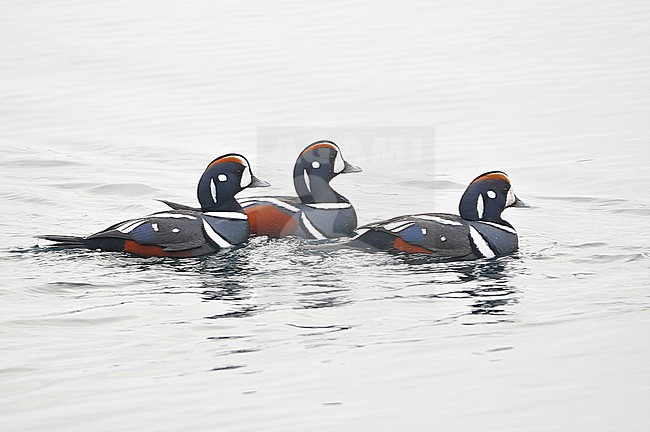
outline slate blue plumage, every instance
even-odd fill
[[[243,189],[250,187],[261,187],[269,185],[252,175],[248,161],[242,155],[232,153],[222,156],[212,161],[201,176],[197,188],[197,195],[201,205],[200,209],[179,210],[160,212],[144,217],[120,222],[104,230],[86,237],[50,235],[38,236],[44,239],[56,242],[56,246],[71,248],[82,248],[125,252],[142,256],[190,257],[211,253],[246,241],[249,236],[249,223],[246,215],[234,196]]]
[[[357,214],[349,200],[331,188],[330,182],[340,174],[362,172],[360,168],[345,161],[338,146],[330,141],[323,140],[312,143],[300,153],[294,165],[293,176],[294,187],[298,196],[261,196],[242,198],[240,202],[249,218],[251,234],[280,238],[288,236],[295,236],[312,239],[323,239],[352,235],[357,226]],[[162,201],[175,209],[191,209],[193,208],[177,203]]]
[[[360,227],[357,236],[348,244],[353,247],[375,250],[428,254],[441,259],[450,260],[468,260],[506,255],[518,249],[518,236],[511,224],[501,218],[501,214],[506,207],[527,207],[524,203],[515,196],[507,174],[500,171],[491,171],[481,175],[472,181],[465,191],[460,201],[459,208],[460,216],[440,213],[427,213],[401,216]]]

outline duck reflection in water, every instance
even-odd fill
[[[409,272],[423,273],[431,276],[429,282],[437,287],[456,287],[459,288],[428,295],[425,297],[447,299],[453,298],[464,299],[475,299],[470,306],[470,315],[484,315],[496,317],[507,317],[513,314],[511,307],[518,303],[517,290],[510,281],[517,273],[515,255],[495,259],[466,262],[442,262],[423,255],[404,254],[399,256],[399,260],[408,265]],[[499,318],[491,322],[511,322],[511,319]],[[466,323],[469,325],[478,323]]]
[[[248,316],[254,314],[258,308],[248,303],[252,296],[252,288],[246,283],[247,277],[250,273],[251,264],[245,247],[238,247],[226,253],[209,255],[191,260],[166,260],[155,264],[159,266],[164,266],[175,272],[188,274],[196,284],[190,289],[185,285],[181,292],[175,287],[170,287],[166,289],[175,293],[198,293],[202,301],[217,301],[227,304],[229,312],[205,317],[211,319]]]
[[[208,260],[204,262],[205,267],[200,271],[203,277],[201,298],[205,301],[227,302],[229,311],[205,317],[209,319],[248,317],[255,314],[259,309],[256,305],[250,304],[249,300],[253,297],[253,288],[245,283],[250,264],[246,252],[223,255],[219,261],[218,265]]]

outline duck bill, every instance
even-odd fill
[[[515,195],[515,200],[511,207],[526,208],[530,208],[530,205],[527,204],[520,199],[516,196]]]
[[[250,188],[263,187],[267,187],[271,186],[271,184],[254,176],[252,176],[252,180],[248,187]]]
[[[359,167],[351,164],[346,161],[344,161],[344,169],[339,173],[355,173],[362,172],[362,169]]]

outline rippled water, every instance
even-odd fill
[[[0,229],[0,428],[5,431],[224,430],[233,431],[374,430],[617,431],[649,428],[650,368],[646,359],[650,344],[650,149],[650,7],[646,2],[564,1],[377,4],[370,2],[248,2],[245,6],[223,2],[109,1],[99,3],[67,1],[3,2],[0,6]],[[512,256],[469,263],[435,263],[426,259],[348,250],[324,251],[305,240],[257,238],[229,253],[184,260],[135,258],[119,254],[52,250],[32,237],[38,233],[88,234],[121,220],[163,209],[157,198],[194,203],[196,183],[206,163],[222,153],[237,151],[250,156],[258,176],[274,184],[263,193],[285,194],[291,191],[290,169],[298,151],[316,139],[333,139],[364,173],[336,178],[335,188],[355,204],[361,224],[400,214],[427,211],[454,212],[466,182],[488,169],[508,171],[517,192],[533,208],[506,210],[506,217],[520,232],[520,251]]]

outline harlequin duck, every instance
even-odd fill
[[[338,146],[330,141],[318,141],[304,148],[295,162],[293,175],[294,187],[299,197],[288,197],[284,196],[243,198],[240,202],[249,218],[252,233],[272,237],[298,236],[304,238],[323,239],[351,235],[357,226],[356,212],[350,202],[331,187],[329,182],[339,174],[361,172],[360,168],[350,164],[344,160]]]
[[[448,214],[431,213],[401,216],[359,227],[359,233],[348,245],[352,247],[428,254],[438,258],[450,260],[469,260],[481,258],[490,258],[511,253],[518,248],[518,236],[512,225],[501,218],[501,214],[506,207],[529,207],[514,195],[508,175],[500,171],[493,171],[482,174],[472,181],[463,194],[459,206],[460,216]]]
[[[314,239],[321,239],[352,235],[357,225],[356,212],[348,200],[333,190],[329,182],[339,174],[361,172],[361,168],[352,165],[343,159],[339,148],[334,142],[322,140],[308,146],[299,154],[294,167],[294,184],[298,197],[280,196],[265,196],[242,198],[240,202],[249,218],[251,234],[262,235],[277,238],[292,236]],[[184,205],[163,201],[175,209],[192,209]]]
[[[147,257],[155,256],[166,257],[194,257],[218,251],[246,241],[249,236],[249,223],[246,215],[234,196],[247,187],[264,187],[270,185],[254,176],[245,157],[238,154],[230,153],[213,160],[207,167],[199,181],[197,189],[198,199],[201,205],[201,210],[180,210],[160,212],[144,217],[118,223],[104,230],[86,237],[49,235],[39,236],[39,238],[56,242],[60,247],[98,249],[104,251],[121,251]]]

